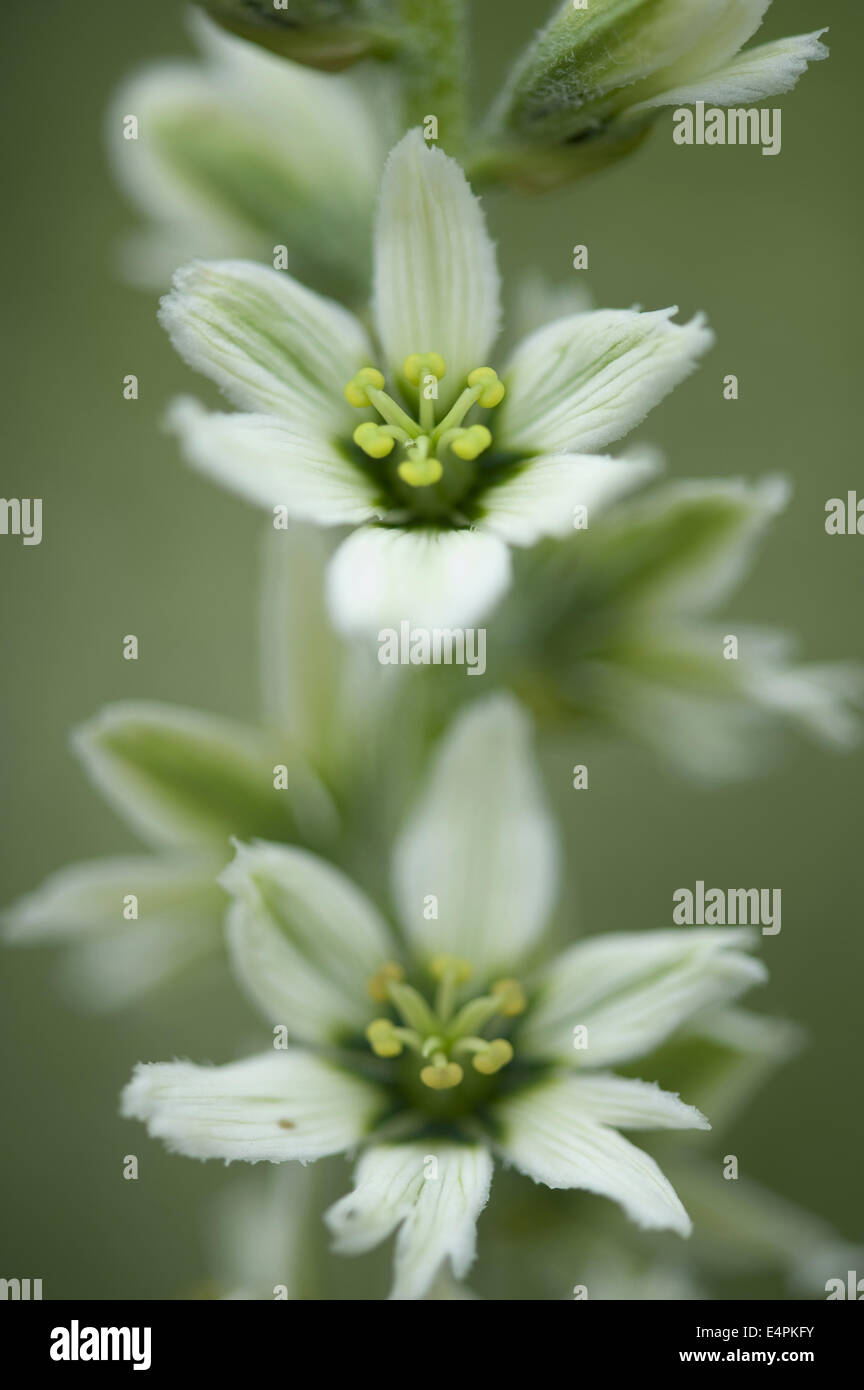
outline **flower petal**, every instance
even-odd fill
[[[756,102],[792,89],[811,62],[827,59],[830,50],[819,41],[826,28],[804,35],[790,37],[748,49],[723,66],[662,91],[657,95],[634,105],[623,114],[627,118],[655,106],[689,104],[701,101],[727,106]]]
[[[330,565],[327,584],[329,610],[336,626],[344,632],[375,633],[384,628],[398,628],[402,621],[424,629],[470,627],[491,609],[509,585],[511,572],[509,551],[499,538],[469,529],[447,530],[420,527],[409,531],[386,527],[364,527],[354,532],[338,549]]]
[[[333,832],[334,809],[323,786],[299,758],[257,731],[239,723],[167,704],[131,701],[105,707],[95,718],[74,732],[74,746],[88,773],[109,802],[137,831],[158,845],[210,844],[227,850],[230,835],[267,836],[276,839],[316,838]],[[289,769],[288,787],[281,791],[274,788],[274,766],[279,763]]]
[[[474,966],[478,983],[519,964],[545,926],[555,897],[558,873],[557,843],[533,759],[530,722],[511,697],[497,696],[473,704],[455,720],[435,757],[428,786],[395,848],[393,870],[393,896],[408,935],[421,959],[449,953],[468,959]],[[438,919],[426,921],[424,906],[430,893],[437,899]]]
[[[771,523],[786,505],[790,489],[785,478],[774,475],[754,481],[737,478],[677,480],[617,509],[587,535],[579,557],[583,566],[596,572],[592,585],[602,585],[605,602],[620,608],[627,604],[639,612],[639,626],[644,628],[644,609],[657,610],[666,622],[668,612],[694,614],[714,608],[730,595],[753,563],[754,553]]]
[[[410,354],[436,352],[445,358],[447,373],[439,388],[439,408],[446,408],[464,387],[468,373],[486,364],[500,324],[499,281],[494,249],[487,233],[483,213],[459,165],[439,150],[427,146],[419,130],[410,131],[391,154],[384,174],[375,243],[374,313],[377,332],[393,375],[401,382],[402,365]]]
[[[481,1147],[433,1142],[424,1144],[378,1145],[364,1154],[357,1167],[354,1190],[331,1207],[324,1218],[336,1238],[335,1251],[344,1254],[362,1254],[386,1240],[398,1226],[392,1300],[421,1300],[432,1285],[445,1260],[449,1260],[456,1279],[464,1278],[475,1258],[477,1218],[488,1200],[493,1164],[488,1152]]]
[[[687,1129],[710,1130],[710,1124],[697,1108],[682,1101],[678,1095],[662,1089],[656,1084],[609,1074],[591,1074],[574,1077],[568,1082],[577,1112],[603,1124],[626,1130]]]
[[[366,333],[354,316],[334,302],[314,293],[286,275],[253,262],[239,261],[196,261],[176,272],[173,289],[162,301],[159,318],[183,360],[215,382],[232,403],[242,409],[280,415],[305,434],[322,434],[328,439],[342,431],[349,432],[355,418],[344,397],[344,386],[359,368],[370,361],[371,351]]]
[[[670,321],[677,308],[651,312],[604,310],[562,318],[530,335],[517,349],[504,375],[508,392],[497,414],[496,443],[517,453],[590,452],[631,431],[659,401],[694,370],[701,355],[712,345],[713,336],[700,315],[683,326]]]
[[[765,978],[766,972],[761,963],[741,953],[756,944],[756,934],[746,928],[683,928],[664,931],[611,934],[586,940],[561,954],[541,974],[538,993],[520,1031],[519,1050],[595,1069],[644,1055],[691,1017],[709,1007],[730,1001]],[[586,1029],[588,1034],[573,1035],[577,1025]],[[585,1048],[575,1044],[584,1036],[588,1039]]]
[[[216,881],[221,861],[189,856],[117,856],[78,863],[51,874],[39,888],[23,897],[3,912],[3,937],[9,944],[59,943],[111,931],[128,933],[131,922],[123,917],[124,898],[132,894],[138,900],[139,920],[169,920],[184,912],[219,918],[225,901]]]
[[[209,412],[189,397],[175,400],[167,417],[168,428],[178,436],[186,459],[193,467],[222,486],[267,509],[284,508],[286,516],[326,526],[357,524],[380,514],[386,505],[378,486],[350,461],[338,445],[301,425],[299,429],[274,415]]]
[[[577,508],[586,508],[589,516],[638,486],[654,472],[657,466],[654,456],[643,451],[628,458],[566,454],[541,456],[527,460],[521,468],[501,482],[490,486],[482,495],[479,525],[512,545],[529,546],[546,536],[563,537],[573,533]]]
[[[223,1066],[201,1066],[188,1062],[139,1064],[122,1095],[122,1115],[144,1121],[151,1135],[164,1141],[168,1149],[194,1158],[278,1162],[295,1159],[305,1162],[349,1149],[368,1133],[387,1102],[381,1089],[301,1050],[266,1053]]]
[[[505,1158],[533,1180],[552,1188],[582,1188],[614,1199],[637,1224],[647,1229],[670,1229],[687,1236],[692,1224],[672,1187],[653,1159],[609,1127],[581,1112],[571,1078],[548,1081],[496,1105],[496,1116],[501,1128],[496,1143]]]
[[[237,856],[220,880],[234,901],[228,917],[228,944],[234,967],[245,988],[272,1023],[282,1024],[295,1039],[319,1043],[337,1043],[361,1032],[374,1016],[374,1006],[366,988],[370,979],[395,950],[386,924],[363,893],[346,876],[307,851],[259,842],[249,846],[237,845]]]

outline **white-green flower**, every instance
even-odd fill
[[[424,627],[469,625],[491,607],[510,582],[509,548],[572,532],[577,506],[593,512],[641,480],[651,465],[644,459],[613,459],[594,452],[629,432],[693,367],[712,339],[699,317],[683,327],[671,322],[672,312],[601,311],[567,316],[527,337],[498,372],[489,364],[499,325],[499,284],[494,252],[481,211],[458,165],[412,131],[392,153],[385,172],[375,242],[374,318],[377,346],[352,314],[273,270],[245,262],[195,263],[178,273],[173,291],[163,302],[161,319],[185,361],[214,380],[241,413],[214,414],[187,400],[174,406],[173,423],[194,466],[255,502],[321,525],[358,527],[337,551],[329,575],[330,609],[342,630],[374,630],[407,619]]]
[[[368,283],[373,211],[383,163],[399,131],[398,100],[393,79],[386,69],[341,76],[324,76],[230,35],[197,12],[190,18],[203,61],[165,61],[136,72],[116,93],[107,118],[108,146],[116,179],[148,219],[149,226],[130,241],[123,260],[126,271],[135,281],[165,287],[176,267],[195,256],[248,256],[272,263],[285,247],[290,262],[340,288],[357,290]],[[137,139],[127,138],[127,117],[137,117]]]
[[[126,1090],[122,1107],[174,1150],[198,1158],[304,1162],[362,1147],[353,1190],[326,1215],[338,1250],[360,1254],[398,1231],[393,1298],[423,1298],[445,1260],[461,1279],[474,1259],[476,1221],[489,1195],[493,1154],[548,1188],[584,1188],[615,1200],[639,1226],[689,1234],[690,1219],[658,1165],[619,1131],[709,1127],[700,1112],[656,1085],[612,1073],[656,1047],[703,1010],[728,1002],[765,977],[762,967],[745,954],[755,938],[745,929],[675,930],[604,936],[588,940],[541,964],[535,960],[556,891],[556,845],[530,753],[530,733],[525,718],[507,697],[492,697],[461,714],[434,761],[428,785],[395,850],[393,874],[396,931],[351,881],[308,852],[262,843],[243,846],[222,879],[233,901],[226,928],[237,974],[277,1031],[275,1049],[244,1061],[206,1068],[183,1062],[141,1065]],[[293,1044],[280,1051],[282,1028]]]
[[[726,106],[746,106],[792,89],[810,62],[826,58],[829,50],[819,40],[825,29],[744,49],[761,24],[772,0],[592,0],[582,9],[566,0],[520,59],[494,107],[487,125],[488,151],[478,162],[478,171],[492,177],[510,172],[522,182],[543,184],[598,165],[627,151],[647,130],[662,107],[704,101]]]
[[[231,837],[258,837],[323,847],[338,828],[361,816],[367,837],[369,785],[375,788],[376,812],[384,827],[398,816],[398,783],[413,774],[425,733],[416,706],[402,714],[394,671],[380,667],[369,652],[339,640],[327,620],[321,591],[328,550],[321,532],[299,527],[296,533],[271,531],[266,552],[260,634],[263,717],[257,726],[156,702],[128,701],[111,705],[74,733],[73,748],[96,787],[151,852],[91,860],[66,867],[3,912],[3,938],[7,944],[66,946],[60,965],[61,983],[79,1002],[97,1010],[125,1006],[222,949],[224,896],[217,879],[231,853]],[[393,766],[388,739],[397,737],[403,757],[386,780],[381,768]]]
[[[507,679],[539,710],[567,722],[584,720],[637,741],[693,776],[713,780],[751,776],[776,757],[783,732],[795,730],[842,751],[858,742],[864,675],[854,663],[800,663],[793,642],[783,633],[714,615],[752,566],[757,549],[789,498],[789,486],[782,477],[674,481],[612,509],[582,536],[548,548],[514,589],[509,610],[500,614]]]

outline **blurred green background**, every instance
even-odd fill
[[[137,221],[110,182],[103,153],[103,110],[117,80],[142,61],[190,49],[176,0],[86,2],[9,0],[2,6],[4,197],[2,274],[7,323],[4,345],[3,495],[44,498],[44,541],[39,548],[1,537],[4,780],[2,901],[9,901],[65,862],[135,848],[132,839],[86,783],[68,750],[68,730],[108,700],[143,696],[243,715],[255,710],[256,514],[184,469],[158,423],[171,392],[192,382],[155,323],[155,297],[119,284],[114,271],[118,241]],[[812,69],[783,104],[783,152],[765,159],[754,149],[676,149],[668,116],[637,157],[564,193],[531,200],[497,195],[488,201],[506,275],[530,261],[566,281],[574,243],[590,246],[589,286],[599,304],[707,310],[719,340],[704,369],[656,411],[643,433],[665,448],[673,475],[791,474],[796,494],[751,580],[729,611],[732,618],[795,628],[811,659],[864,657],[860,615],[864,539],[824,535],[824,501],[857,486],[861,356],[854,301],[860,295],[859,96],[864,13],[847,0],[777,0],[762,33],[766,39],[830,24],[831,60]],[[577,744],[546,771],[560,805],[575,884],[565,908],[582,931],[669,925],[672,889],[702,879],[721,886],[756,884],[783,888],[783,934],[763,942],[773,979],[757,1003],[807,1024],[811,1048],[773,1081],[723,1145],[750,1175],[833,1221],[847,1237],[863,1238],[860,1174],[864,1121],[856,1101],[862,1040],[861,984],[864,955],[858,897],[862,760],[797,746],[781,773],[713,792],[673,779],[627,747],[598,749]],[[264,1042],[254,1015],[217,973],[118,1018],[83,1018],[63,1005],[54,988],[52,951],[3,953],[2,1276],[42,1277],[45,1297],[142,1299],[175,1296],[204,1274],[200,1198],[226,1184],[222,1168],[170,1157],[116,1113],[118,1092],[136,1060],[186,1055],[226,1061],[243,1041]],[[518,44],[546,14],[545,4],[483,0],[475,6],[482,93],[489,93]],[[591,795],[570,791],[570,765],[591,762]],[[121,637],[134,631],[142,644],[138,663],[121,660]],[[122,1181],[125,1153],[141,1156],[141,1180]],[[722,401],[722,376],[739,375],[741,400]],[[140,400],[123,402],[122,377],[139,374]]]

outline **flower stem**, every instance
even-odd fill
[[[423,125],[427,117],[435,116],[438,123],[438,138],[450,154],[458,153],[464,136],[467,77],[467,45],[464,0],[398,0],[398,7],[407,42],[405,57],[407,69],[404,80],[404,91],[406,123],[410,126]]]

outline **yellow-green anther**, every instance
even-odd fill
[[[403,980],[405,975],[404,968],[397,962],[388,961],[383,963],[377,972],[367,983],[367,990],[372,999],[378,1002],[388,1002],[390,997],[389,988],[392,983],[397,983]]]
[[[492,440],[492,433],[483,425],[472,425],[457,435],[450,443],[451,450],[460,458],[468,461],[476,459],[480,454],[490,447]]]
[[[403,374],[410,384],[419,387],[428,375],[440,380],[446,375],[446,364],[442,356],[436,353],[420,353],[408,355],[403,365]]]
[[[360,423],[355,430],[353,436],[355,443],[370,457],[376,459],[387,457],[393,450],[396,442],[392,435],[386,433],[382,427],[371,421]]]
[[[512,1045],[505,1039],[499,1038],[490,1041],[483,1051],[479,1051],[472,1057],[472,1064],[477,1071],[484,1075],[492,1075],[498,1072],[512,1060],[513,1054]]]
[[[364,408],[370,404],[368,392],[370,387],[382,391],[386,383],[383,374],[375,368],[367,366],[361,369],[348,383],[345,388],[345,397],[349,404],[356,408]]]
[[[399,1056],[403,1050],[403,1042],[399,1039],[395,1026],[390,1019],[380,1018],[369,1024],[366,1030],[366,1036],[374,1053],[379,1057],[388,1058]]]
[[[520,1014],[525,1010],[527,1002],[523,987],[517,979],[506,978],[494,982],[491,987],[491,993],[499,999],[499,1012],[506,1017],[514,1017]]]
[[[483,387],[482,391],[477,399],[479,404],[484,408],[490,409],[496,407],[503,399],[507,390],[492,367],[481,367],[472,371],[467,378],[468,386],[472,388]]]
[[[411,487],[419,488],[433,485],[439,481],[443,474],[443,466],[436,457],[414,458],[409,457],[398,465],[397,471],[400,478]]]
[[[468,960],[456,956],[443,954],[433,958],[429,964],[429,973],[436,979],[440,981],[452,976],[456,983],[462,984],[469,980],[473,972],[473,966]]]
[[[435,1090],[442,1090],[451,1089],[459,1085],[463,1079],[464,1072],[459,1064],[447,1061],[446,1056],[442,1053],[438,1053],[433,1065],[423,1068],[420,1073],[420,1080],[429,1088]]]

